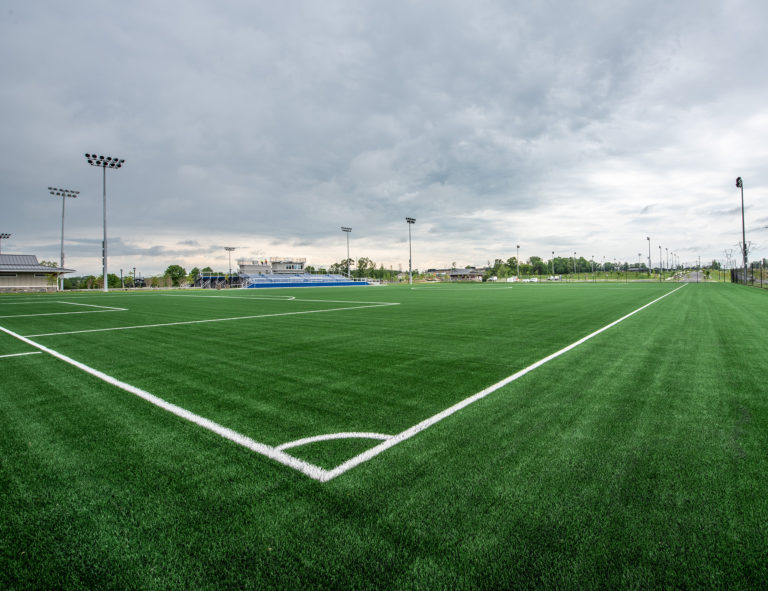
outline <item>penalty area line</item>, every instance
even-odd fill
[[[321,481],[326,482],[364,463],[397,444],[414,436],[451,415],[522,377],[532,371],[570,351],[596,336],[683,288],[686,284],[679,287],[644,305],[552,354],[536,362],[508,377],[471,396],[390,438],[328,471],[321,476]]]
[[[86,329],[82,330],[35,334],[26,336],[31,338],[56,336],[87,333],[104,332],[150,328],[154,328],[231,321],[246,320],[264,318],[287,316],[340,311],[364,309],[378,307],[399,305],[399,303],[374,304],[359,306],[351,306],[339,308],[335,308],[266,314],[210,319],[141,325],[92,329]]]

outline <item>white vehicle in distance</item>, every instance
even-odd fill
[[[539,281],[538,278],[534,277],[532,278],[527,278],[522,280],[522,282],[526,283],[530,283],[531,282],[535,283]]]

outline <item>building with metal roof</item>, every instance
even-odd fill
[[[39,263],[36,256],[32,255],[0,254],[0,292],[37,291],[56,291],[60,275],[75,272],[71,269],[45,266]]]

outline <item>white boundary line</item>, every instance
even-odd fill
[[[327,470],[291,456],[271,446],[256,441],[210,420],[195,414],[183,408],[168,402],[141,389],[121,381],[75,360],[69,357],[0,326],[1,331],[61,360],[101,380],[139,397],[152,404],[177,416],[215,433],[228,440],[297,470],[316,480],[325,481]]]
[[[24,314],[2,315],[0,319],[37,317],[46,316],[63,315],[86,314],[121,311],[127,311],[127,308],[122,308],[90,304],[78,303],[63,301],[52,301],[47,303],[53,303],[96,308],[100,308],[97,310],[93,310],[74,312],[56,312],[46,313]]]
[[[0,358],[6,358],[22,356],[30,355],[41,354],[41,351],[33,351],[31,352],[25,352],[21,353],[9,354],[0,355]]]
[[[122,308],[110,306],[106,306],[91,304],[75,302],[63,301],[56,301],[53,303],[59,303],[68,305],[88,307],[98,308],[105,309],[109,311],[127,311],[127,308]]]
[[[350,459],[328,472],[325,481],[332,479],[369,460],[397,444],[410,438],[449,416],[516,380],[537,368],[560,356],[654,304],[664,298],[683,288],[685,284],[650,302],[560,350],[544,358],[506,378],[417,424],[374,447]]]
[[[253,319],[319,313],[343,311],[388,306],[396,306],[400,303],[372,303],[361,306],[352,306],[340,308],[336,308],[290,312],[265,314],[234,317],[165,323],[119,327],[93,329],[26,335],[31,338],[77,334],[126,330],[186,325]]]
[[[688,284],[684,284],[679,287],[644,305],[556,352],[532,364],[525,368],[394,436],[370,433],[360,434],[345,433],[310,437],[273,447],[256,441],[216,423],[97,370],[0,326],[1,331],[86,372],[93,376],[139,397],[179,417],[194,423],[248,449],[295,469],[320,482],[326,482],[370,460],[393,446],[414,436],[440,421],[562,355],[681,289]],[[281,450],[311,442],[344,437],[368,436],[372,438],[386,438],[382,443],[350,459],[331,470],[327,470],[289,455]]]

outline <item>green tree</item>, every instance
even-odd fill
[[[165,277],[169,277],[171,281],[173,286],[180,286],[181,280],[185,278],[187,274],[184,268],[179,265],[170,265],[166,270],[164,274]]]

